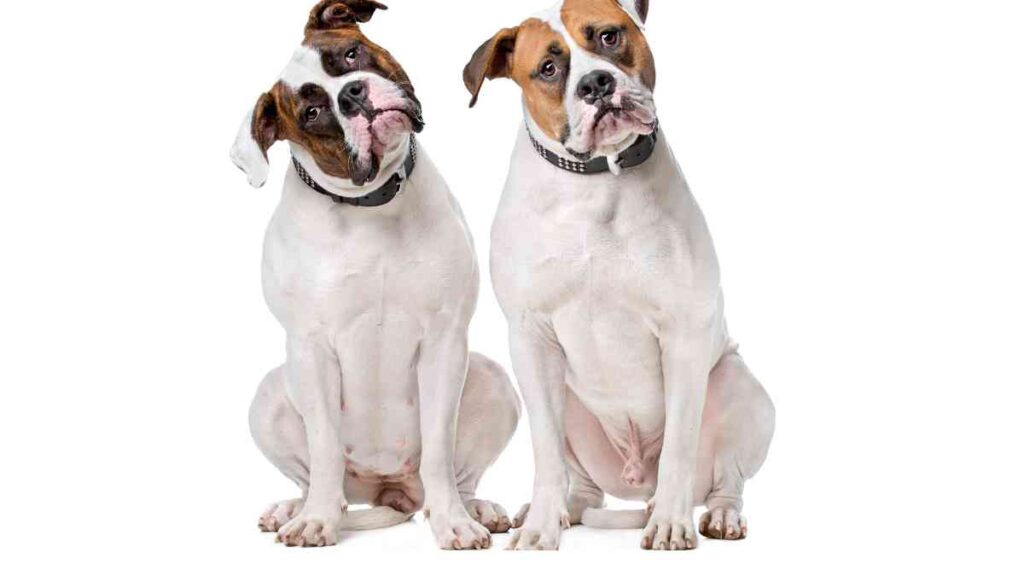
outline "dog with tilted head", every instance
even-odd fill
[[[269,178],[268,151],[275,142],[287,142],[293,155],[280,201],[264,241],[263,288],[269,307],[286,331],[286,361],[266,375],[251,406],[250,419],[254,439],[267,458],[302,490],[302,497],[269,506],[258,523],[285,545],[310,547],[336,545],[342,532],[402,524],[422,507],[442,549],[478,549],[490,546],[490,533],[508,531],[510,522],[501,506],[475,497],[478,482],[510,440],[519,419],[519,401],[504,371],[491,360],[467,350],[467,329],[476,304],[479,276],[472,239],[458,204],[434,164],[414,136],[424,128],[420,105],[409,77],[391,54],[368,39],[360,27],[386,6],[370,0],[324,0],[311,11],[303,40],[275,85],[259,98],[241,126],[231,156],[256,188]],[[349,504],[368,505],[368,509],[348,510]]]

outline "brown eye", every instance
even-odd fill
[[[542,64],[540,72],[543,77],[548,78],[552,78],[557,74],[558,70],[557,66],[552,60],[548,60]]]
[[[345,53],[345,58],[347,62],[351,64],[358,58],[359,54],[359,47],[354,47]]]
[[[307,107],[304,112],[304,118],[307,123],[312,123],[319,119],[321,112],[321,108],[317,107]]]
[[[609,30],[604,32],[600,34],[601,41],[603,45],[610,48],[614,48],[618,46],[620,42],[620,31],[616,30]]]

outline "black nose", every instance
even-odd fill
[[[348,84],[343,87],[338,97],[340,110],[347,117],[351,117],[356,115],[365,108],[368,90],[366,84],[360,81],[356,81]]]
[[[584,76],[579,83],[576,94],[588,104],[592,104],[615,93],[616,87],[616,81],[610,72],[603,71],[594,71]]]

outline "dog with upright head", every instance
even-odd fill
[[[278,140],[289,143],[293,160],[264,242],[263,287],[270,309],[286,330],[286,362],[266,376],[251,407],[250,420],[255,442],[272,463],[302,489],[302,498],[272,505],[260,518],[259,525],[289,546],[334,546],[343,531],[384,527],[404,522],[423,507],[440,546],[447,549],[488,548],[491,532],[506,532],[511,524],[501,506],[475,498],[476,485],[512,436],[519,417],[519,401],[504,371],[492,361],[467,351],[467,331],[476,304],[479,276],[472,240],[457,203],[437,169],[413,136],[425,126],[413,85],[395,58],[367,38],[359,27],[385,6],[370,0],[323,0],[311,12],[302,43],[272,89],[260,97],[240,129],[231,156],[256,188],[268,178],[268,150]],[[370,505],[370,509],[348,510],[350,504]]]
[[[734,540],[746,537],[748,525],[741,515],[743,486],[763,465],[775,427],[772,401],[743,361],[727,331],[717,257],[706,223],[660,128],[653,95],[656,77],[654,59],[643,30],[648,16],[648,0],[564,0],[551,9],[495,34],[475,52],[463,75],[475,103],[485,79],[512,78],[522,89],[525,115],[492,235],[492,276],[497,295],[509,321],[513,366],[530,416],[536,464],[533,500],[513,522],[519,528],[510,545],[517,549],[557,549],[563,527],[579,523],[598,527],[643,528],[642,548],[683,551],[697,546],[697,530],[710,538]],[[605,495],[648,502],[646,512],[612,512],[603,509]],[[702,503],[708,509],[695,529],[694,508]]]

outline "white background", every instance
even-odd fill
[[[873,568],[1020,569],[1021,475],[1024,168],[1024,15],[1018,1],[652,0],[649,34],[659,66],[658,100],[663,126],[710,221],[722,261],[731,330],[778,406],[778,430],[767,464],[746,491],[751,537],[743,543],[702,542],[698,551],[673,555],[639,552],[639,532],[570,531],[555,555],[441,554],[423,523],[346,538],[338,549],[289,551],[256,531],[256,516],[268,502],[295,495],[295,489],[259,455],[248,435],[246,413],[258,380],[283,358],[283,333],[264,306],[260,286],[261,241],[286,169],[286,147],[275,148],[271,182],[254,192],[226,157],[240,119],[274,80],[299,41],[311,0],[171,2],[4,2],[0,16],[2,189],[0,193],[0,334],[2,341],[0,555],[6,574],[99,568],[109,573],[378,573],[394,569],[499,574],[535,570],[616,573],[849,572]],[[551,0],[392,0],[364,30],[404,63],[425,106],[428,127],[421,139],[462,202],[485,266],[489,232],[521,113],[512,82],[490,83],[472,112],[460,70],[476,47],[500,27],[516,24]],[[481,493],[514,508],[528,499],[533,469],[526,423],[483,484]],[[508,365],[504,322],[485,279],[471,345]]]

